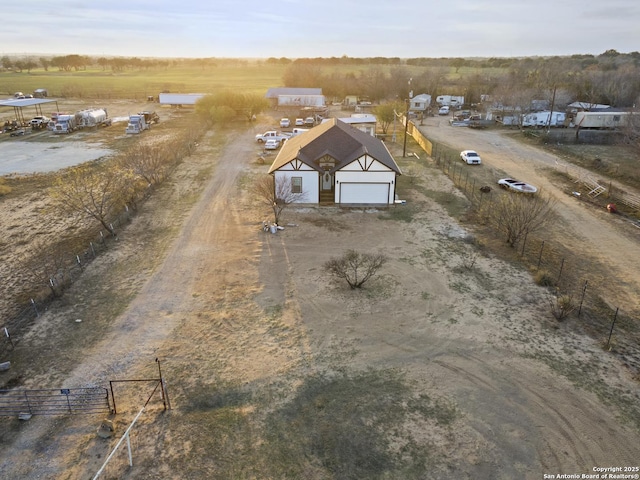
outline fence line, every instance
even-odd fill
[[[61,255],[59,263],[47,280],[47,285],[50,291],[45,297],[37,300],[32,297],[27,304],[4,323],[0,328],[6,341],[1,343],[0,346],[9,344],[13,349],[14,343],[19,337],[19,333],[25,329],[57,298],[62,294],[65,289],[80,277],[85,267],[101,253],[108,249],[110,242],[116,241],[117,237],[112,237],[99,230],[94,240],[89,242],[85,249],[81,252],[74,252]],[[126,206],[124,211],[119,214],[111,223],[114,228],[118,229],[131,220],[131,210]]]
[[[616,332],[623,332],[628,335],[618,335],[616,339],[617,345],[615,353],[622,358],[628,354],[638,355],[638,328],[630,313],[621,321],[622,311],[605,300],[605,289],[586,271],[580,268],[579,256],[556,245],[547,239],[526,235],[514,250],[514,254],[518,255],[521,261],[540,276],[546,276],[540,284],[550,286],[550,296],[556,300],[563,296],[569,297],[575,308],[571,316],[584,318],[585,307],[589,307],[596,324],[588,326],[582,323],[583,327],[590,328],[593,335],[603,340],[603,346],[610,347],[610,339],[605,342],[613,325],[610,320],[617,317]],[[467,197],[477,211],[490,209],[490,202],[494,201],[491,196],[481,191],[474,178],[469,178],[469,169],[465,169],[458,160],[458,152],[447,146],[431,141],[415,129],[414,137],[421,147],[425,144],[431,147],[431,158],[435,163]]]

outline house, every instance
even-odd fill
[[[341,205],[384,205],[395,204],[396,179],[401,173],[400,169],[384,143],[380,140],[351,126],[346,123],[334,118],[286,141],[269,169],[269,173],[273,175],[276,184],[283,179],[289,179],[293,193],[301,193],[305,196],[298,203],[333,203]]]
[[[409,110],[415,112],[420,112],[425,113],[431,104],[431,95],[427,94],[419,94],[410,99]]]
[[[370,135],[375,136],[376,132],[377,119],[374,115],[368,114],[353,114],[349,117],[343,117],[339,118],[339,120],[352,126]],[[330,119],[321,120],[323,123],[332,120]]]
[[[343,105],[347,107],[355,107],[358,103],[358,96],[356,95],[347,95],[343,101]]]

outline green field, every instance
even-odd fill
[[[38,88],[47,88],[50,97],[60,97],[145,100],[148,95],[156,96],[163,91],[175,93],[215,93],[229,88],[241,93],[264,94],[268,88],[282,86],[282,77],[286,66],[255,62],[244,65],[230,65],[203,67],[174,67],[127,71],[120,73],[95,68],[74,72],[45,71],[39,68],[29,73],[0,72],[0,96],[10,96],[17,92],[31,93]]]

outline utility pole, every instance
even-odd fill
[[[550,113],[549,118],[547,124],[547,133],[551,132],[550,131],[550,127],[553,114],[553,110],[555,105],[555,100],[557,87],[558,86],[554,85],[553,93],[552,97]]]
[[[406,101],[406,105],[405,126],[404,133],[403,154],[403,158],[406,157],[406,152],[407,134],[408,130],[409,116],[410,104],[413,92],[410,90],[408,95],[409,97]],[[412,79],[412,78],[409,78],[408,84],[410,89]]]

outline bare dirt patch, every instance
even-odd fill
[[[487,478],[541,478],[544,473],[592,473],[592,467],[633,464],[640,456],[637,381],[593,340],[572,330],[569,323],[558,324],[550,315],[544,289],[533,284],[530,273],[477,247],[471,227],[462,226],[445,212],[462,209],[467,201],[444,175],[428,161],[399,160],[413,178],[401,195],[409,203],[389,209],[296,208],[285,212],[285,223],[296,224],[272,235],[259,229],[265,212],[253,202],[247,185],[269,167],[255,162],[258,153],[252,137],[264,124],[230,136],[223,150],[217,150],[221,133],[206,139],[197,154],[185,160],[174,177],[122,235],[119,247],[90,265],[85,277],[18,343],[10,376],[22,376],[23,386],[78,386],[153,374],[155,357],[162,358],[174,409],[164,415],[156,398],[136,431],[134,466],[128,469],[124,453],[106,475],[111,478],[376,478],[384,474],[395,478]],[[96,438],[97,419],[83,417],[55,419],[36,417],[26,424],[3,417],[0,476],[8,478],[86,478],[94,474],[115,442]],[[353,291],[323,274],[322,262],[349,249],[386,252],[391,261],[363,290]],[[119,435],[136,413],[145,394],[128,391],[116,418]],[[352,473],[375,458],[376,473]]]

